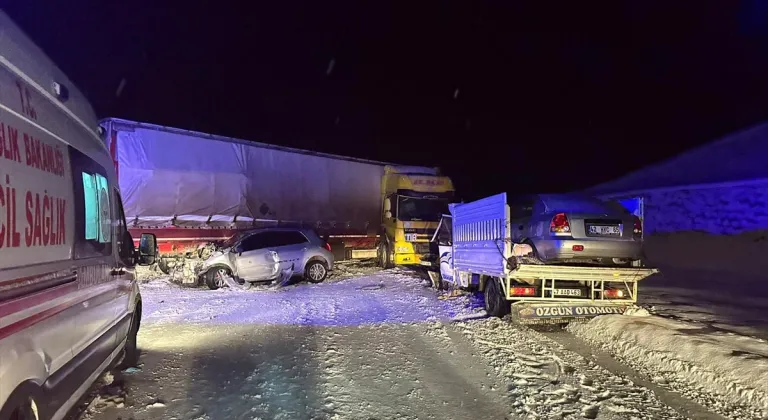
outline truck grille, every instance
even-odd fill
[[[415,253],[418,254],[426,254],[430,252],[430,243],[428,242],[413,242],[412,245]]]

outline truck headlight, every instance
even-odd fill
[[[412,251],[410,247],[404,246],[399,246],[395,248],[398,253],[411,253]]]

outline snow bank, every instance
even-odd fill
[[[753,231],[735,235],[718,235],[689,231],[676,233],[650,235],[645,239],[644,250],[648,263],[661,269],[663,273],[681,270],[712,274],[712,280],[727,275],[731,281],[736,277],[746,280],[762,281],[768,269],[768,259],[763,257],[768,254],[768,231]]]
[[[700,393],[707,394],[705,400],[715,399],[718,406],[729,405],[728,409],[717,411],[726,412],[732,409],[740,413],[735,418],[755,417],[760,419],[768,413],[768,343],[758,339],[731,334],[712,332],[697,325],[651,316],[643,317],[615,315],[607,315],[592,319],[587,323],[569,325],[569,330],[578,336],[602,346],[661,383],[674,383],[695,391],[685,393],[692,397]]]

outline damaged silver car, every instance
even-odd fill
[[[329,245],[310,229],[267,228],[247,231],[234,236],[220,245],[199,267],[198,278],[206,283],[210,289],[216,289],[225,285],[230,278],[242,285],[249,283],[275,281],[288,270],[301,274],[303,278],[312,283],[323,282],[333,268],[334,258]]]

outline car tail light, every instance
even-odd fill
[[[619,289],[607,289],[603,291],[604,298],[613,299],[619,299],[624,298],[626,294],[623,290]]]
[[[583,245],[573,245],[572,248],[573,251],[577,251],[577,252],[585,250]]]
[[[535,296],[536,292],[535,288],[533,287],[511,287],[510,290],[510,295],[515,296]]]
[[[332,250],[331,245],[327,242],[326,242],[325,247],[330,253]]]
[[[557,213],[552,219],[550,225],[550,233],[570,233],[571,231],[569,221],[565,213]]]
[[[642,223],[639,217],[638,216],[634,216],[633,231],[633,233],[637,235],[642,234]]]

